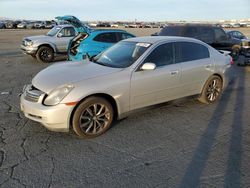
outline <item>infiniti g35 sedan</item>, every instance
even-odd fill
[[[208,104],[217,101],[230,78],[231,67],[232,61],[230,55],[225,55],[199,40],[181,37],[169,37],[160,36],[156,37],[142,37],[126,39],[120,42],[93,58],[82,63],[81,61],[73,63],[67,63],[65,62],[52,65],[38,73],[33,79],[31,84],[25,86],[21,99],[21,108],[27,118],[41,123],[50,130],[57,131],[68,131],[71,127],[79,137],[87,138],[97,136],[108,130],[114,120],[124,118],[131,112],[137,109],[192,95],[198,95],[198,100]]]

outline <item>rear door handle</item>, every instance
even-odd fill
[[[171,75],[175,75],[179,73],[179,71],[178,70],[174,70],[170,72]]]

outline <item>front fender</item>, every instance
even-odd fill
[[[39,42],[34,44],[38,47],[38,48],[42,46],[50,46],[56,54],[57,50],[58,51],[55,44],[48,42],[42,42],[44,43]]]

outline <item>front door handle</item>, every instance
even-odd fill
[[[175,75],[179,73],[179,71],[178,70],[174,70],[170,72],[171,75]]]

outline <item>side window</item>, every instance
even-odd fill
[[[235,38],[238,38],[238,36],[236,32],[232,32],[232,36]]]
[[[93,40],[96,41],[101,42],[114,43],[118,42],[116,37],[116,33],[115,32],[113,33],[103,33],[96,36]]]
[[[209,58],[209,52],[208,48],[200,44],[191,42],[176,42],[175,44],[174,42],[175,53],[176,63],[183,62],[192,61],[207,58]]]
[[[225,40],[227,38],[225,33],[222,29],[218,28],[214,28],[215,36],[215,40],[218,41]]]
[[[76,32],[75,34],[75,29],[72,27],[67,27],[63,28],[60,32],[62,35],[62,37],[70,37],[75,36]]]
[[[200,27],[200,33],[198,39],[202,40],[204,42],[209,44],[213,43],[214,39],[214,33],[212,29],[208,27]]]
[[[163,44],[159,46],[151,52],[145,60],[144,63],[149,62],[151,62],[157,65],[155,66],[158,67],[166,65],[172,64],[174,63],[173,50],[173,44],[171,43],[166,43],[168,44]]]
[[[237,34],[237,38],[242,39],[246,37],[240,32],[236,31],[235,33]]]

